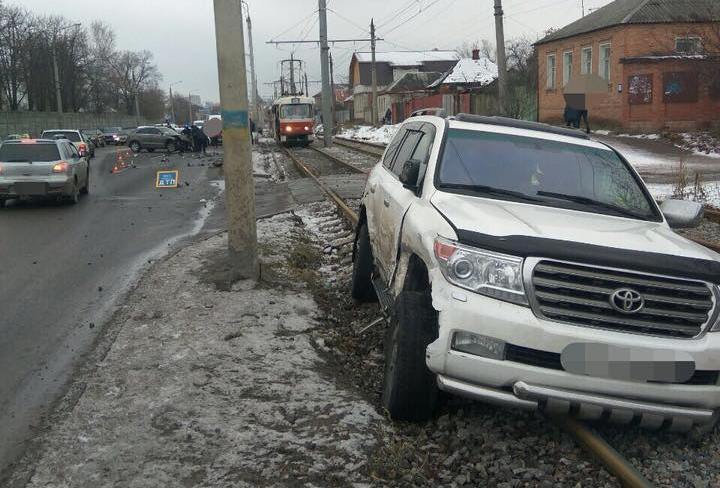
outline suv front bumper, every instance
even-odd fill
[[[494,339],[503,343],[543,352],[559,354],[572,343],[606,344],[633,350],[669,350],[686,352],[694,358],[696,370],[711,371],[720,369],[720,333],[709,333],[697,339],[674,339],[617,332],[549,321],[536,317],[530,308],[496,300],[452,286],[438,273],[433,282],[433,304],[439,312],[439,338],[427,347],[426,362],[429,369],[438,375],[438,384],[441,389],[486,402],[530,409],[540,408],[555,413],[573,413],[584,419],[607,419],[623,423],[634,421],[648,427],[670,425],[672,429],[683,430],[693,425],[712,423],[720,406],[720,387],[716,384],[704,385],[631,381],[574,374],[565,371],[503,359],[491,358],[453,350],[451,345],[454,332],[465,331]]]

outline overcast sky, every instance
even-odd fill
[[[169,83],[180,81],[173,89],[178,92],[200,94],[203,100],[219,100],[212,0],[125,0],[113,3],[94,0],[5,0],[6,4],[19,4],[36,13],[64,15],[72,20],[89,24],[94,19],[101,19],[113,27],[117,35],[118,48],[134,50],[146,49],[152,51],[163,77],[162,86],[166,88]],[[449,49],[484,38],[494,40],[493,0],[328,0],[328,29],[330,38],[363,38],[368,36],[370,17],[375,18],[379,36],[387,40],[378,44],[378,51],[398,50]],[[306,61],[309,80],[320,80],[319,51],[316,45],[272,46],[265,43],[270,40],[318,39],[317,0],[247,0],[253,22],[253,34],[258,80],[263,96],[272,96],[272,88],[263,84],[279,78],[279,62],[294,50],[296,57]],[[581,14],[581,0],[504,0],[506,39],[525,35],[535,40],[547,28],[560,27],[579,18]],[[369,50],[369,43],[337,44],[332,49],[335,60],[336,82],[347,81],[350,56],[354,50]],[[606,5],[611,0],[584,0],[586,10]],[[311,91],[319,91],[319,85],[311,85]]]

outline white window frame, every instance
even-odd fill
[[[581,74],[592,74],[592,64],[593,50],[592,46],[581,47],[581,54],[580,58],[581,67],[580,65],[581,70]],[[589,53],[588,58],[586,58],[586,53]]]
[[[567,85],[571,78],[573,73],[574,55],[574,50],[563,51],[563,86]],[[570,63],[567,63],[568,55],[570,58]]]
[[[675,51],[679,53],[692,54],[698,54],[702,52],[703,48],[703,43],[702,37],[695,35],[690,35],[686,36],[675,36]],[[678,41],[689,41],[693,40],[697,41],[697,51],[690,52],[686,51],[680,51],[678,48]]]
[[[604,42],[599,44],[598,63],[598,75],[602,78],[610,82],[611,72],[612,72],[611,65],[612,48],[610,42]],[[607,58],[604,59],[603,56],[604,48],[607,48]],[[605,75],[605,61],[607,64],[607,78]]]
[[[556,88],[557,82],[557,60],[556,53],[547,54],[546,61],[547,65],[546,82],[546,87],[551,90]],[[550,61],[552,58],[552,70]]]

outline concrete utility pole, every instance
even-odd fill
[[[188,108],[188,115],[189,119],[188,124],[189,125],[193,124],[193,114],[191,92],[188,92],[188,103],[189,101]]]
[[[255,66],[253,43],[251,18],[249,12],[249,7],[247,3],[243,1],[247,9],[247,15],[246,19],[248,30],[248,39],[250,55],[251,79],[251,86],[250,105],[253,115],[254,120],[259,124],[259,112],[257,96],[257,80]]]
[[[176,81],[178,82],[171,83],[169,86],[169,90],[171,106],[171,114],[173,123],[176,123],[176,115],[175,111],[174,98],[172,88],[172,86],[178,84],[182,83],[182,81]]]
[[[373,126],[379,126],[377,91],[377,78],[376,55],[376,40],[374,19],[371,19],[371,57],[372,97],[371,114]]]
[[[327,17],[326,0],[319,0],[319,21],[320,37],[321,59],[322,99],[322,112],[323,122],[324,144],[326,148],[332,145],[332,136],[333,132],[331,108],[331,96],[329,82],[329,50],[327,30]]]
[[[53,66],[55,81],[56,97],[57,105],[57,112],[62,115],[63,109],[61,88],[59,74],[55,44],[53,41],[52,52],[52,56]]]
[[[257,256],[257,241],[254,182],[248,118],[248,104],[242,8],[239,0],[214,0],[214,7],[219,83],[223,125],[224,167],[226,186],[225,198],[228,215],[228,233],[229,255],[234,279],[257,279],[259,272]]]
[[[132,78],[134,90],[135,117],[136,121],[136,126],[140,126],[140,117],[139,94],[139,87],[137,86],[136,79],[134,72],[133,71]]]
[[[334,67],[333,62],[332,53],[329,53],[330,74],[330,78],[332,98],[332,126],[334,130],[336,126],[336,94],[334,82]],[[335,132],[333,129],[333,134]]]
[[[295,81],[295,73],[294,64],[295,62],[294,57],[294,53],[291,53],[290,64],[290,85],[291,95],[296,95],[297,91]]]
[[[506,57],[505,48],[503,18],[502,0],[494,0],[494,9],[496,32],[496,45],[497,53],[498,75],[498,96],[499,108],[501,115],[506,115],[507,79]]]
[[[55,32],[52,42],[52,56],[56,95],[57,107],[57,112],[61,115],[63,112],[62,94],[57,57],[56,47],[57,41],[57,36],[59,33],[72,28],[76,28],[80,26],[80,22],[66,27],[62,28]]]

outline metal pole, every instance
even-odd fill
[[[372,100],[371,111],[372,123],[374,126],[378,126],[378,112],[377,89],[377,79],[376,56],[376,37],[375,33],[374,18],[371,21],[371,64],[372,86]]]
[[[57,108],[57,112],[62,115],[63,109],[61,87],[59,75],[59,71],[56,50],[56,46],[55,46],[57,38],[53,40],[52,50],[52,54],[53,66],[55,81],[56,96]]]
[[[257,279],[259,274],[257,255],[257,242],[254,182],[248,118],[248,101],[243,28],[241,3],[237,0],[214,0],[219,83],[222,111],[224,147],[224,169],[226,185],[225,197],[228,216],[228,240],[230,260],[234,279]]]
[[[330,74],[330,78],[332,97],[332,124],[333,130],[336,126],[336,95],[334,81],[334,67],[333,62],[332,53],[329,53]]]
[[[290,64],[290,85],[291,95],[296,95],[297,93],[295,82],[294,59],[294,55],[295,54],[291,53]]]
[[[248,28],[248,36],[250,55],[251,79],[251,93],[249,98],[250,102],[250,107],[255,121],[259,124],[259,113],[257,95],[257,81],[255,68],[255,64],[253,43],[251,18],[249,12],[249,6],[246,5],[248,12],[246,19]]]
[[[504,116],[506,112],[507,80],[507,73],[504,34],[502,0],[494,0],[494,10],[496,33],[497,62],[498,66],[498,100],[500,113]]]
[[[172,89],[172,83],[169,87],[171,109],[171,111],[172,122],[176,124],[176,119],[174,103],[174,99]]]
[[[331,98],[329,82],[329,51],[327,29],[327,17],[326,0],[319,0],[319,6],[320,41],[321,51],[322,107],[324,142],[325,147],[332,146],[332,136],[333,130],[331,108]]]

